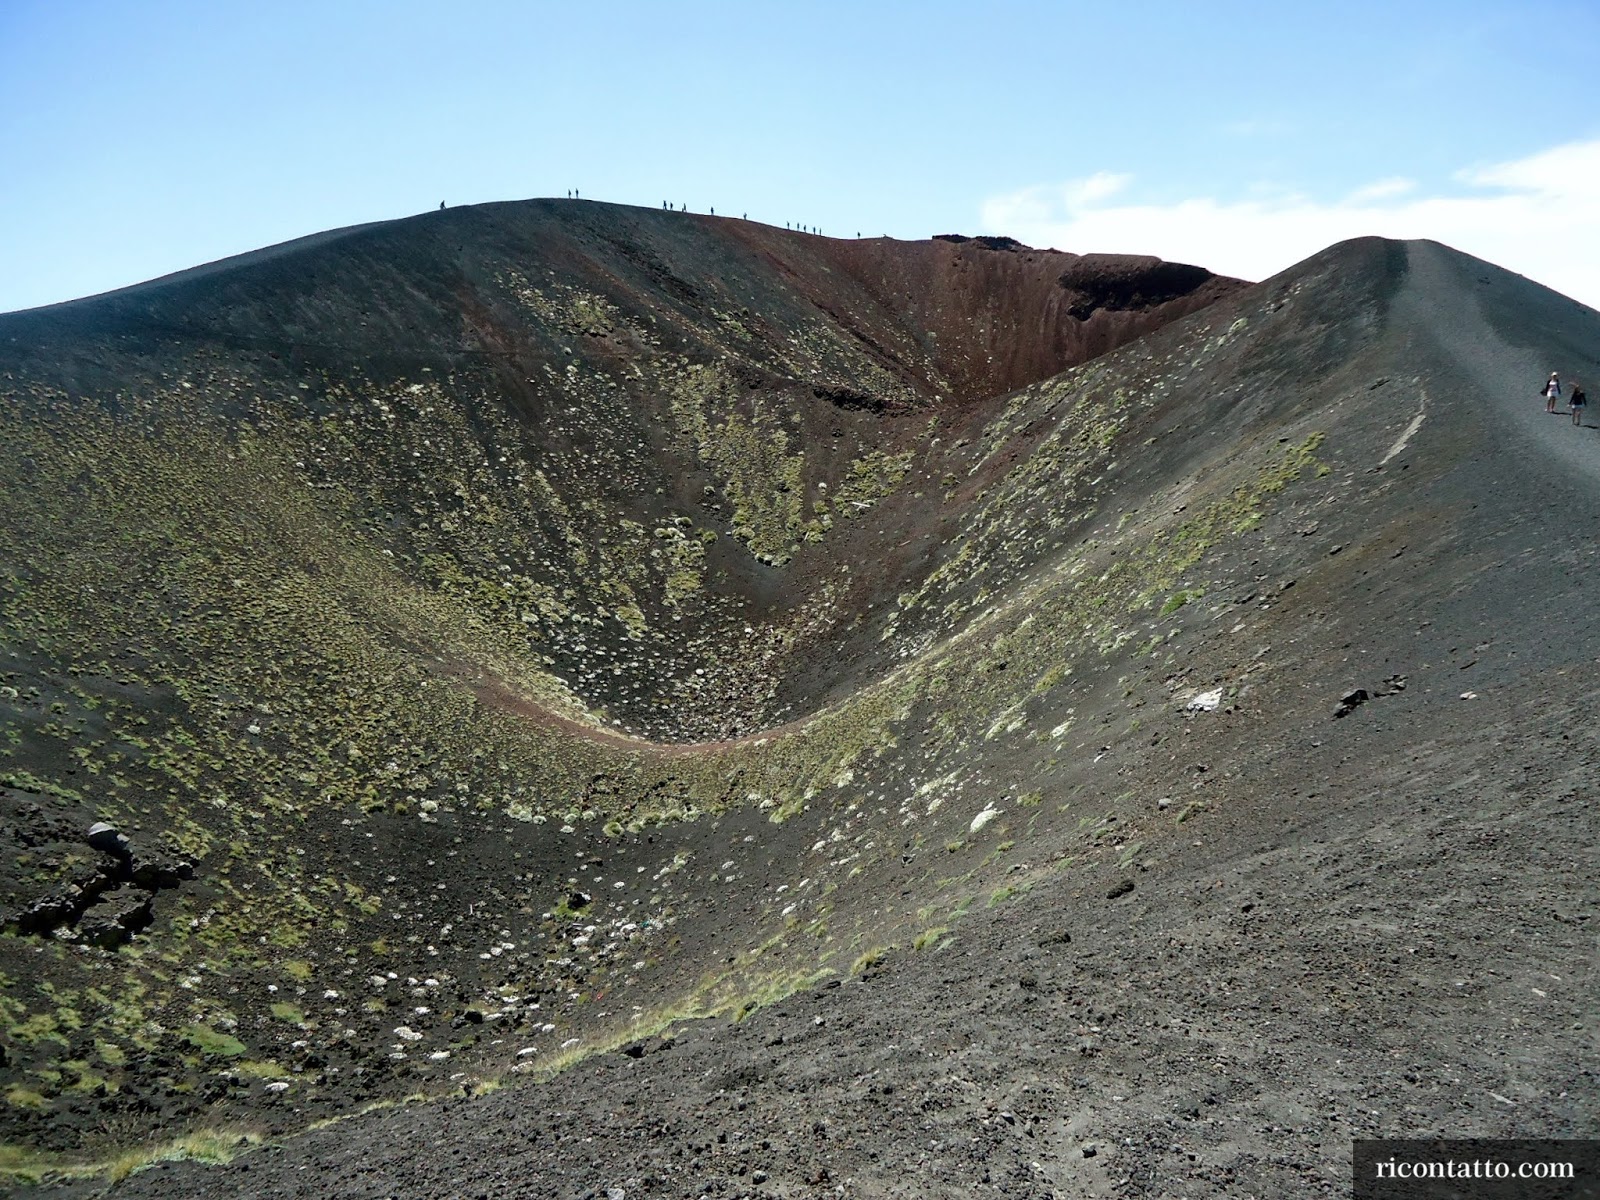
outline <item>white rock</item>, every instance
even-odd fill
[[[970,824],[969,832],[974,834],[978,832],[1003,812],[991,805],[987,807],[973,818]]]
[[[1221,706],[1222,694],[1222,688],[1217,688],[1196,695],[1188,701],[1185,707],[1187,711],[1214,711]]]

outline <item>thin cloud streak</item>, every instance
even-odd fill
[[[1426,194],[1410,179],[1379,179],[1333,202],[1298,194],[1238,200],[1197,197],[1162,205],[1127,201],[1133,177],[1104,172],[1059,184],[1039,185],[985,200],[980,221],[986,232],[1008,234],[1028,243],[1067,250],[1151,254],[1250,279],[1264,279],[1338,241],[1360,236],[1437,240],[1532,278],[1593,307],[1600,308],[1600,139],[1564,144],[1517,160],[1463,169],[1456,174],[1459,194]]]

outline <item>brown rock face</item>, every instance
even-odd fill
[[[948,388],[952,399],[971,402],[1005,394],[1102,354],[1237,291],[1243,284],[1196,267],[1143,256],[1068,253],[1030,248],[1007,238],[942,235],[930,241],[906,242],[884,238],[849,240],[814,238],[741,222],[731,232],[768,255],[777,269],[852,334],[869,343],[883,336],[884,326],[901,332],[911,345],[899,351],[903,362],[926,358],[931,366],[918,381],[931,389]]]

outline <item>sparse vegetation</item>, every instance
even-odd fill
[[[225,1058],[240,1057],[248,1051],[245,1044],[231,1035],[219,1032],[205,1025],[191,1025],[182,1031],[183,1040],[205,1055]]]
[[[1170,596],[1160,609],[1160,615],[1165,616],[1175,612],[1186,604],[1199,599],[1205,594],[1202,589],[1181,589]]]
[[[850,972],[851,976],[860,976],[886,961],[889,952],[887,947],[879,946],[862,952],[851,964]]]

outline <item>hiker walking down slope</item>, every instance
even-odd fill
[[[1542,393],[1546,398],[1546,413],[1552,413],[1556,412],[1556,404],[1561,395],[1561,387],[1557,373],[1552,372]]]
[[[1582,427],[1583,422],[1582,418],[1586,405],[1586,396],[1579,382],[1575,379],[1572,383],[1569,404],[1574,425]]]

